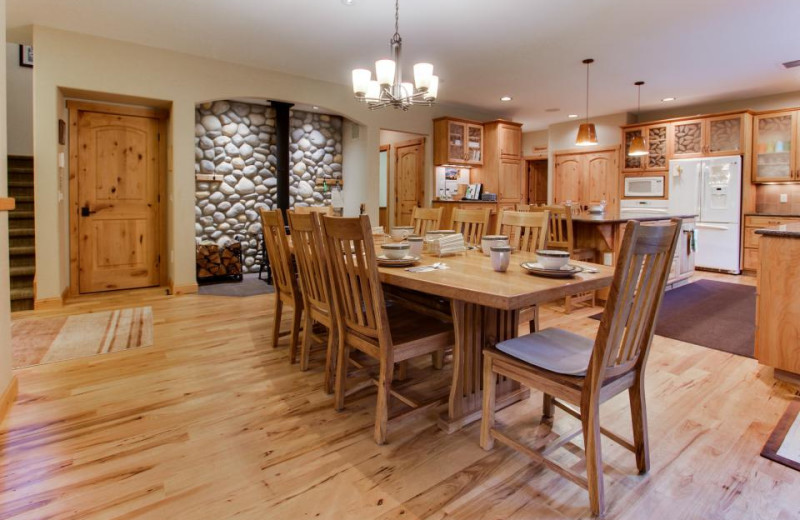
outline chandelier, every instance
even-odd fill
[[[399,34],[399,0],[396,0],[395,13],[395,32],[390,41],[391,59],[378,59],[375,64],[376,80],[372,80],[371,70],[365,69],[353,69],[352,74],[353,88],[356,99],[364,103],[372,110],[391,106],[397,109],[408,110],[409,107],[418,105],[431,106],[436,100],[438,92],[438,76],[433,75],[433,65],[429,63],[419,63],[414,65],[414,83],[402,81],[401,58],[402,40]]]

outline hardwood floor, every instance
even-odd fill
[[[588,495],[583,489],[505,447],[485,453],[478,445],[479,423],[449,436],[435,426],[435,411],[393,425],[387,446],[376,446],[372,437],[375,392],[348,401],[346,411],[335,413],[331,397],[322,392],[323,372],[319,356],[308,373],[288,364],[288,337],[282,336],[278,350],[269,345],[273,294],[242,298],[189,295],[171,298],[154,289],[82,299],[61,309],[20,313],[14,318],[146,305],[153,307],[156,346],[16,370],[20,396],[0,429],[0,518],[302,519],[475,519],[589,518]],[[633,454],[603,439],[608,519],[794,519],[800,517],[800,473],[760,457],[758,453],[797,389],[774,380],[770,369],[759,367],[756,361],[663,338],[656,338],[647,371],[652,470],[639,477]],[[542,408],[538,392],[531,399],[496,414],[501,423],[527,427],[529,441],[548,435],[547,428],[531,429]],[[586,317],[598,310],[584,308],[568,316],[545,307],[540,315],[544,327],[556,325],[591,336],[599,323]],[[603,425],[630,437],[626,395],[608,402],[601,410]],[[563,433],[578,423],[558,410],[553,429]],[[581,469],[579,460],[570,449],[561,451],[560,461]],[[752,278],[705,275],[730,282],[755,283]],[[284,313],[285,331],[292,313]]]

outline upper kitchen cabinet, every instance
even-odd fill
[[[622,172],[659,171],[667,170],[668,132],[669,128],[667,122],[644,126],[630,127],[623,129],[625,147]],[[647,156],[629,156],[628,153],[632,140],[638,136],[644,137],[649,153]]]
[[[753,155],[753,177],[755,182],[778,182],[797,181],[800,177],[796,169],[797,163],[797,133],[798,111],[786,111],[763,113],[755,116],[753,141],[755,149]]]
[[[670,124],[670,151],[671,158],[678,159],[703,157],[705,153],[705,123],[703,119],[684,120]]]
[[[484,128],[480,122],[451,118],[436,118],[434,122],[434,165],[449,165],[482,166],[484,157]]]
[[[746,142],[746,132],[749,127],[750,119],[750,114],[742,112],[673,122],[670,126],[670,157],[675,159],[733,155],[739,155],[744,153]]]
[[[484,123],[484,157],[483,166],[472,170],[472,182],[482,183],[484,192],[497,194],[497,202],[512,203],[520,203],[526,201],[526,177],[522,168],[521,145],[522,137],[521,124],[503,120],[497,120]]]

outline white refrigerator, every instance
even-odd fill
[[[669,209],[671,214],[697,214],[695,237],[697,267],[713,269],[740,274],[740,235],[742,172],[741,157],[736,156],[710,158],[671,160],[669,167]]]

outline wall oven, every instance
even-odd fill
[[[624,178],[624,196],[632,198],[646,198],[650,197],[659,198],[665,196],[665,180],[663,176],[629,176]]]

